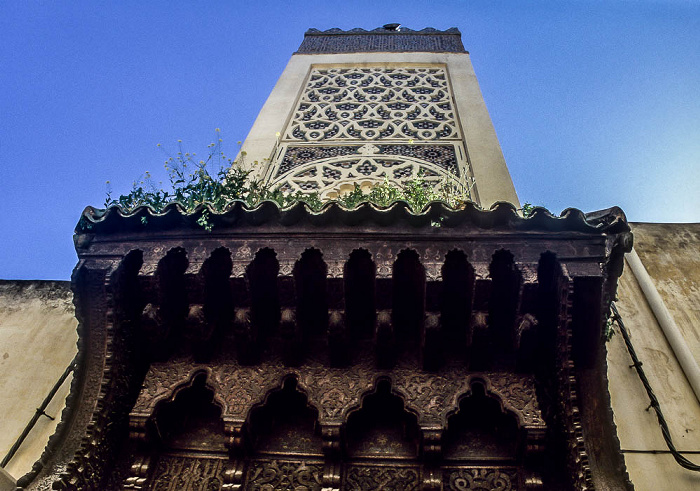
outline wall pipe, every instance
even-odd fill
[[[689,382],[698,402],[700,402],[700,368],[685,340],[679,328],[676,324],[637,253],[634,249],[625,256],[629,266],[639,285],[678,361],[684,374]]]

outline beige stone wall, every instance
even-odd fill
[[[77,328],[69,282],[39,281],[0,281],[0,459],[4,458],[40,405],[76,354]],[[61,386],[45,412],[56,419],[52,420],[42,415],[5,470],[16,479],[28,472],[41,455],[50,436],[54,433],[64,407],[71,380],[70,376]]]
[[[608,344],[608,371],[612,404],[619,437],[630,477],[637,490],[670,490],[679,491],[700,489],[700,473],[686,470],[679,466],[668,452],[654,410],[647,411],[649,401],[643,386],[632,367],[622,336],[617,332]],[[636,279],[627,266],[619,284],[617,305],[651,385],[659,400],[663,412],[669,424],[671,435],[677,448],[682,451],[700,451],[700,406],[646,300]],[[635,249],[676,322],[691,350],[700,362],[700,224],[648,224],[631,224],[635,239]],[[687,454],[686,458],[700,464],[700,454]]]

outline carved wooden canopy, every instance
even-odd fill
[[[417,214],[400,202],[385,210],[366,204],[350,211],[333,204],[316,213],[300,204],[284,210],[269,202],[252,209],[236,202],[223,214],[212,214],[213,231],[204,231],[196,222],[204,208],[188,216],[176,204],[157,215],[145,207],[128,216],[115,207],[104,212],[87,208],[74,236],[80,260],[72,276],[80,331],[79,365],[62,423],[34,472],[19,482],[30,489],[500,489],[625,489],[629,487],[610,412],[602,328],[632,236],[619,208],[587,215],[573,209],[556,218],[541,208],[525,220],[507,203],[485,211],[470,206],[456,212],[436,202]]]

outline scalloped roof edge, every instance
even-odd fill
[[[481,228],[488,228],[510,224],[517,229],[620,233],[630,231],[624,212],[618,207],[585,213],[575,208],[567,208],[557,217],[544,208],[536,206],[529,217],[522,217],[510,202],[496,202],[488,211],[469,201],[464,209],[455,209],[439,201],[431,202],[419,212],[414,211],[406,201],[398,201],[385,208],[366,201],[351,209],[334,202],[327,203],[318,211],[301,201],[284,208],[272,201],[264,201],[251,208],[244,201],[236,200],[231,202],[219,213],[208,204],[201,204],[189,213],[179,202],[171,202],[160,213],[148,206],[141,206],[129,212],[118,206],[100,209],[89,206],[85,208],[75,230],[76,235],[88,233],[110,233],[117,229],[121,230],[128,229],[137,221],[139,230],[144,230],[143,222],[152,223],[160,229],[199,227],[196,222],[206,210],[209,214],[209,219],[215,226],[224,227],[243,221],[257,224],[277,222],[284,225],[292,225],[307,219],[313,223],[322,225],[330,222],[356,224],[372,222],[382,224],[395,221],[408,220],[415,226],[430,226],[437,220],[448,228],[469,221]]]
[[[390,30],[380,27],[371,30],[367,30],[362,28],[356,28],[345,30],[338,28],[332,28],[325,30],[321,30],[314,28],[310,28],[305,32],[305,36],[328,35],[380,34],[390,34],[394,35],[409,34],[439,34],[462,35],[458,28],[452,27],[445,30],[441,30],[429,27],[426,27],[420,30],[413,30],[407,27],[401,26],[399,31]]]

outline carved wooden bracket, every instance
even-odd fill
[[[242,455],[245,450],[246,441],[245,436],[245,420],[226,418],[224,420],[224,432],[226,437],[225,442],[226,447],[235,455]]]
[[[146,456],[139,456],[131,466],[129,475],[124,483],[124,489],[137,490],[145,489],[145,486],[148,479],[149,468],[151,463],[151,458]]]
[[[321,424],[321,433],[323,441],[323,450],[327,457],[337,459],[340,455],[342,451],[341,444],[341,435],[342,425],[340,424],[334,423],[332,424]]]
[[[244,483],[245,471],[244,460],[232,460],[227,466],[223,473],[224,484],[221,488],[222,491],[236,491],[241,490]]]
[[[427,461],[436,461],[440,459],[442,455],[442,439],[444,428],[440,426],[421,426],[422,440],[422,454]]]

